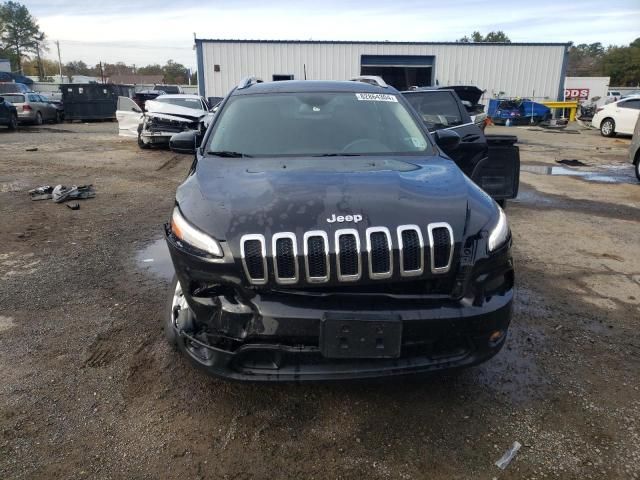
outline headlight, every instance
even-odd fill
[[[503,245],[507,239],[509,235],[509,228],[507,219],[505,214],[502,208],[498,206],[499,211],[498,218],[497,222],[493,228],[490,232],[488,240],[488,248],[489,252],[495,251],[499,247]]]
[[[181,214],[177,205],[173,211],[171,219],[171,231],[175,236],[189,245],[195,248],[203,251],[215,257],[223,257],[223,252],[219,243],[213,238],[189,224]]]

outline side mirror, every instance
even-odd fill
[[[131,107],[131,111],[138,113],[142,113],[142,110],[140,108],[136,107]]]
[[[455,132],[450,130],[437,130],[433,135],[436,143],[445,153],[453,151],[457,149],[460,144],[461,140],[459,135]]]
[[[0,95],[0,103],[4,103],[4,97],[1,97]]]
[[[191,154],[195,153],[196,149],[198,148],[200,139],[199,132],[194,130],[190,130],[175,134],[170,138],[169,145],[171,151],[178,153]]]

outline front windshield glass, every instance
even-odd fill
[[[203,106],[201,101],[196,98],[169,98],[159,97],[155,100],[162,103],[166,103],[187,108],[195,109],[199,110],[203,110]]]
[[[307,93],[257,94],[231,97],[224,108],[206,147],[207,152],[231,152],[237,155],[264,156],[289,156],[427,154],[432,152],[430,144],[419,126],[395,94],[309,92]]]

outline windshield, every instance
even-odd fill
[[[420,115],[426,127],[431,131],[462,125],[464,121],[456,99],[450,92],[444,91],[432,91],[421,93],[407,93],[405,96],[409,102]]]
[[[200,99],[194,98],[168,98],[160,96],[155,99],[159,102],[170,104],[182,107],[194,109],[199,110],[203,110],[203,105]]]
[[[25,99],[24,95],[12,94],[3,94],[2,97],[8,102],[13,103],[11,104],[20,103],[24,103]]]
[[[222,111],[206,148],[208,152],[223,152],[254,156],[282,156],[406,154],[423,154],[432,152],[430,144],[419,126],[396,95],[385,94],[312,92],[308,93],[288,93],[264,95],[257,94],[231,97]]]

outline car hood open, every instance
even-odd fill
[[[440,87],[443,89],[447,89],[455,91],[459,98],[463,101],[467,101],[474,105],[478,104],[482,96],[485,91],[475,86],[470,86],[460,85],[458,86],[454,86]]]

